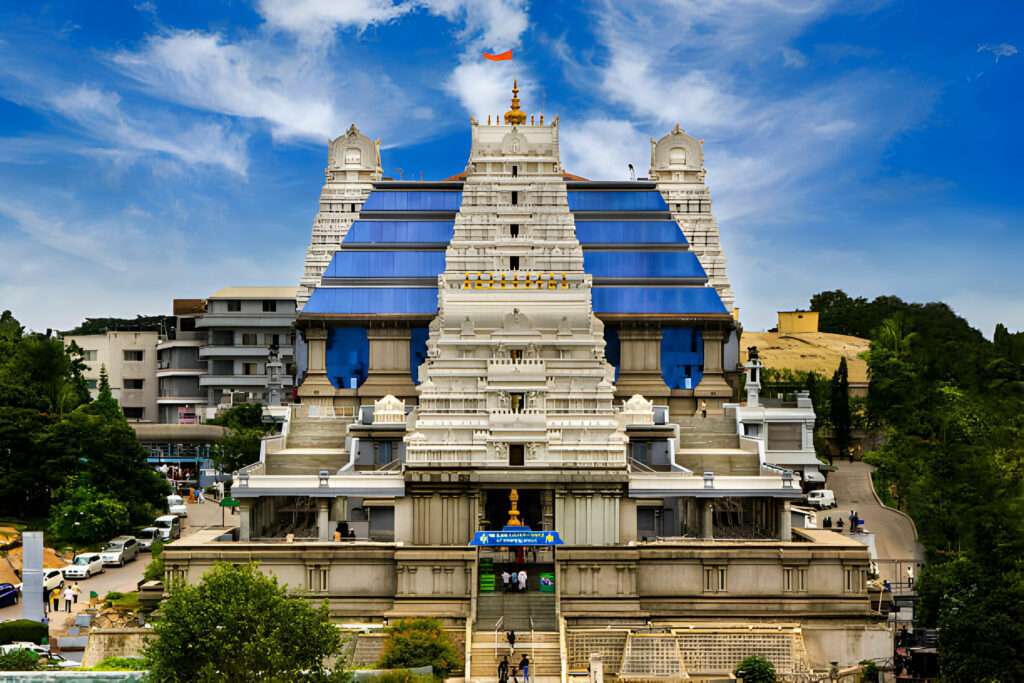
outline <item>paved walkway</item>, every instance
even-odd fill
[[[856,510],[864,522],[865,529],[875,534],[875,544],[878,556],[880,575],[895,583],[906,581],[905,571],[908,560],[923,562],[923,549],[917,541],[914,527],[909,518],[901,513],[881,505],[873,493],[873,486],[870,475],[873,467],[863,462],[836,462],[837,471],[829,473],[826,486],[834,492],[838,504],[837,508],[819,513],[819,519],[830,513],[834,519],[841,517],[846,521],[851,509]]]

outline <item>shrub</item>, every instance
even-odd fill
[[[46,624],[41,623],[25,619],[20,619],[0,623],[0,644],[4,644],[22,641],[40,644],[48,635],[48,628]]]
[[[96,671],[137,671],[146,670],[145,662],[142,658],[124,657],[106,657],[91,668]]]
[[[414,673],[407,669],[392,669],[372,677],[372,683],[431,683],[433,680],[433,676]]]
[[[163,581],[164,577],[164,563],[162,553],[163,544],[160,540],[155,540],[151,548],[151,560],[145,568],[143,578],[147,581]]]
[[[378,668],[399,669],[432,666],[435,676],[441,678],[447,677],[461,663],[461,657],[438,620],[423,618],[400,620],[387,629],[388,637],[385,643],[382,656],[378,663]]]
[[[736,677],[742,679],[746,683],[774,683],[776,680],[776,672],[772,663],[765,658],[757,655],[753,655],[748,657],[741,661],[735,672]]]
[[[39,669],[39,655],[29,650],[23,649],[17,649],[4,654],[0,654],[0,671],[30,671]]]
[[[124,593],[117,591],[109,591],[105,597],[105,601],[113,601],[118,600],[124,597]]]
[[[879,670],[877,664],[870,660],[863,660],[859,663],[861,667],[860,679],[861,683],[877,683],[879,680]]]

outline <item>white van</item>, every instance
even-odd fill
[[[159,530],[161,540],[165,542],[171,541],[180,537],[181,533],[181,523],[180,519],[177,515],[169,514],[157,518],[154,522],[153,526]]]
[[[187,507],[181,495],[169,495],[167,497],[168,509],[169,513],[181,517],[187,517]]]
[[[826,489],[813,490],[807,494],[807,505],[818,508],[819,509],[835,508],[837,505],[833,491]]]

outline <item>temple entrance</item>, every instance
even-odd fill
[[[486,493],[485,514],[488,530],[500,530],[508,523],[510,506],[510,497],[511,489],[487,489]],[[517,489],[518,497],[517,505],[520,519],[523,525],[533,530],[540,530],[542,526],[542,491],[535,489]]]

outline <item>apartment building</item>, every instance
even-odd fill
[[[82,349],[86,368],[85,377],[93,398],[97,395],[101,369],[106,369],[112,394],[119,403],[127,419],[133,421],[154,422],[158,420],[157,385],[157,346],[160,335],[155,331],[110,331],[100,334],[68,335],[63,338],[66,345],[75,344]]]

